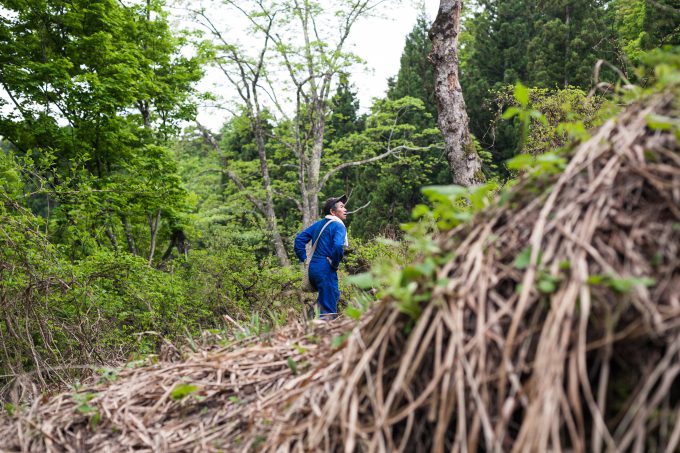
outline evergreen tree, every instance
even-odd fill
[[[387,97],[392,101],[407,96],[422,100],[425,108],[418,118],[413,118],[408,121],[415,122],[424,127],[436,127],[437,111],[434,90],[434,76],[433,67],[428,57],[432,50],[432,44],[428,36],[430,22],[424,10],[422,10],[417,18],[415,26],[407,37],[400,61],[400,68],[395,79],[389,79]],[[429,114],[429,119],[424,118],[423,113]]]
[[[505,145],[507,140],[491,133],[489,126],[497,112],[490,105],[491,91],[527,78],[527,47],[532,35],[534,18],[534,2],[527,0],[513,0],[497,1],[485,2],[485,7],[465,19],[464,27],[471,38],[469,44],[461,48],[461,59],[465,62],[461,71],[461,82],[470,119],[470,129],[481,144],[488,147],[500,144]]]
[[[593,0],[549,0],[541,3],[534,26],[535,30],[527,48],[528,61],[527,68],[527,82],[533,86],[546,88],[574,86],[588,89],[592,84],[593,67],[598,59],[615,60],[615,36],[611,22],[601,1]]]
[[[497,100],[506,87],[520,81],[531,86],[554,88],[572,85],[586,90],[592,86],[593,67],[598,59],[616,61],[616,41],[607,1],[591,0],[487,0],[465,20],[464,26],[471,38],[461,50],[462,60],[461,82],[470,118],[470,129],[484,148],[491,150],[496,162],[500,163],[513,155],[518,144],[518,133],[513,125],[499,120],[501,112]],[[612,72],[603,71],[599,79],[613,79]]]
[[[363,127],[364,119],[359,116],[359,101],[357,95],[350,82],[348,74],[341,74],[338,86],[336,93],[331,100],[331,114],[327,122],[327,130],[325,138],[327,144],[335,140],[355,132],[359,132]]]
[[[327,123],[327,132],[325,136],[327,152],[330,162],[337,165],[344,161],[351,161],[360,158],[361,150],[354,146],[346,146],[347,141],[351,141],[352,135],[362,132],[365,127],[365,115],[359,115],[359,102],[357,94],[349,80],[348,74],[341,74],[336,93],[331,100],[331,114]],[[352,167],[340,171],[334,178],[328,182],[324,190],[324,196],[336,196],[342,193],[351,193],[362,173],[363,169]]]

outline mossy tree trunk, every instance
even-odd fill
[[[470,186],[484,182],[481,160],[477,154],[469,132],[468,125],[469,121],[458,75],[458,52],[457,47],[460,30],[460,18],[463,5],[461,0],[441,0],[438,13],[429,33],[433,48],[430,58],[434,66],[435,84],[435,92],[438,110],[438,125],[444,137],[446,153],[454,183],[464,186]]]

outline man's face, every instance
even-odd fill
[[[346,220],[347,210],[343,202],[338,202],[337,204],[336,202],[334,209],[331,209],[331,214],[336,216],[340,219],[342,220]]]

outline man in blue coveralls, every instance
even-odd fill
[[[344,248],[348,245],[346,228],[343,222],[346,218],[347,211],[345,205],[348,198],[344,195],[337,198],[330,198],[325,202],[323,210],[324,218],[316,222],[298,234],[295,239],[294,246],[295,253],[301,263],[305,262],[307,255],[305,247],[308,243],[314,243],[319,238],[316,248],[309,265],[309,278],[311,283],[318,291],[317,304],[322,318],[332,318],[337,312],[337,305],[340,295],[338,283],[337,270],[344,253]],[[324,229],[320,237],[319,233],[328,222],[328,226]]]

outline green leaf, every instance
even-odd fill
[[[376,282],[374,278],[370,272],[360,273],[361,274],[352,275],[347,278],[347,282],[352,285],[359,287],[361,289],[370,289],[377,286]]]
[[[596,274],[594,275],[589,276],[586,282],[591,285],[596,285],[600,284],[604,282],[607,276]]]
[[[459,197],[465,195],[467,192],[467,188],[461,186],[455,185],[432,185],[430,186],[426,186],[421,189],[422,193],[429,198],[434,196],[455,197]]]
[[[517,101],[524,107],[528,106],[529,100],[529,89],[520,82],[517,82],[515,86],[514,92],[514,96]]]
[[[510,159],[506,162],[506,166],[511,170],[523,170],[528,168],[532,166],[535,162],[535,160],[533,156],[529,154],[520,154]]]
[[[516,269],[520,270],[524,270],[529,266],[531,257],[531,247],[527,247],[521,251],[516,257],[513,264]]]
[[[360,319],[362,314],[362,312],[358,309],[354,307],[348,307],[345,311],[346,314],[351,318],[355,320],[355,321]]]
[[[413,208],[412,213],[412,218],[414,219],[418,219],[423,217],[427,215],[430,211],[429,207],[423,204],[418,204]]]
[[[537,156],[536,161],[539,163],[547,163],[551,164],[562,165],[566,164],[566,159],[557,155],[553,152],[549,152],[544,154]]]
[[[101,415],[99,411],[97,411],[90,417],[89,424],[89,425],[92,430],[96,429],[96,428],[101,420]]]
[[[680,120],[656,114],[649,114],[646,118],[647,125],[650,129],[654,130],[665,131],[669,131],[680,128]]]
[[[421,270],[415,266],[407,266],[402,270],[401,277],[401,281],[404,285],[411,281],[418,279],[423,274]]]
[[[556,286],[555,282],[551,279],[543,279],[539,281],[537,286],[539,290],[540,291],[547,294],[553,293],[556,289]]]
[[[532,118],[536,119],[544,125],[547,126],[549,125],[547,118],[540,111],[536,110],[531,110],[529,113]]]
[[[512,118],[517,115],[521,112],[519,108],[514,106],[510,106],[512,107],[507,108],[503,114],[501,118],[507,120]]]
[[[194,385],[190,384],[186,384],[182,383],[184,384],[179,384],[174,387],[169,396],[174,400],[180,400],[193,393],[198,391],[198,387]]]
[[[288,357],[287,362],[287,363],[293,374],[293,375],[297,375],[298,373],[297,363],[295,361],[292,357]]]
[[[611,288],[620,293],[627,293],[631,291],[635,286],[653,286],[656,282],[654,279],[646,277],[638,278],[634,277],[632,278],[611,278],[608,283]]]
[[[96,408],[88,404],[84,403],[77,406],[76,409],[80,412],[84,414],[88,414],[96,411]]]
[[[342,346],[342,345],[348,337],[350,333],[334,336],[331,340],[331,348],[336,349]]]

